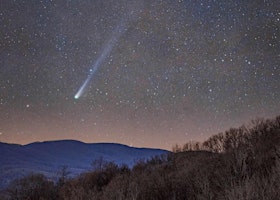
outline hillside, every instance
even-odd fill
[[[279,182],[280,178],[280,115],[274,119],[270,119],[266,120],[262,119],[253,120],[250,124],[236,128],[232,128],[224,132],[212,136],[202,143],[196,142],[190,142],[181,147],[177,145],[174,153],[164,154],[160,156],[155,156],[146,161],[140,160],[131,168],[100,160],[95,161],[95,170],[88,171],[76,177],[68,177],[66,173],[60,174],[58,182],[54,182],[39,174],[33,174],[13,182],[2,195],[4,199],[27,199],[34,200],[39,199],[58,200],[73,200],[77,199],[86,200],[108,200],[119,199],[128,200],[132,199],[139,200],[165,200],[169,199],[184,200],[253,200],[257,199],[270,200],[279,200],[280,196],[279,192],[280,188]],[[105,151],[110,155],[113,151]]]
[[[64,140],[60,141],[38,142],[26,145],[21,145],[0,143],[0,185],[2,188],[7,185],[10,181],[27,175],[31,173],[41,173],[52,179],[56,177],[58,172],[63,166],[67,166],[67,169],[72,177],[86,171],[93,169],[91,165],[92,161],[101,157],[107,161],[112,161],[118,164],[126,164],[131,167],[132,167],[135,162],[140,159],[147,159],[153,156],[165,153],[168,151],[157,149],[139,148],[135,148],[119,144],[105,143],[101,143],[89,144],[72,140]]]

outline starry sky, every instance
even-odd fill
[[[182,144],[190,140],[202,141],[212,135],[249,122],[257,117],[272,118],[280,114],[280,2],[276,0],[117,0],[0,0],[0,142],[24,144],[37,141],[68,139],[74,139],[86,142],[108,142],[121,143],[138,147],[151,147],[169,149],[176,143]],[[74,97],[87,79],[88,80],[79,98]]]

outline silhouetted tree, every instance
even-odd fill
[[[53,182],[47,180],[47,179],[44,175],[38,174],[32,174],[26,177],[15,181],[11,184],[7,190],[9,195],[11,199],[16,200],[24,200],[22,199],[35,200],[42,199],[49,200],[53,200],[57,199],[57,196],[55,188]]]
[[[59,179],[58,177],[58,179],[57,186],[59,187],[63,186],[71,172],[69,171],[67,166],[63,166],[59,169],[58,174]]]

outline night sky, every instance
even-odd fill
[[[280,114],[280,6],[279,0],[140,0],[134,1],[126,0],[1,0],[0,7],[0,142],[24,144],[37,141],[68,139],[74,139],[86,142],[108,142],[121,143],[138,147],[150,147],[170,149],[175,143],[182,144],[190,140],[202,141],[212,135],[249,122],[257,117],[272,118]]]

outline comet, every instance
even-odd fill
[[[79,99],[84,93],[89,83],[102,64],[106,59],[107,57],[111,52],[113,48],[116,44],[121,36],[126,32],[127,28],[126,29],[127,24],[127,20],[123,19],[114,30],[111,38],[106,44],[102,52],[98,58],[95,62],[91,67],[89,71],[89,73],[86,79],[81,86],[77,92],[74,97],[75,99]]]

